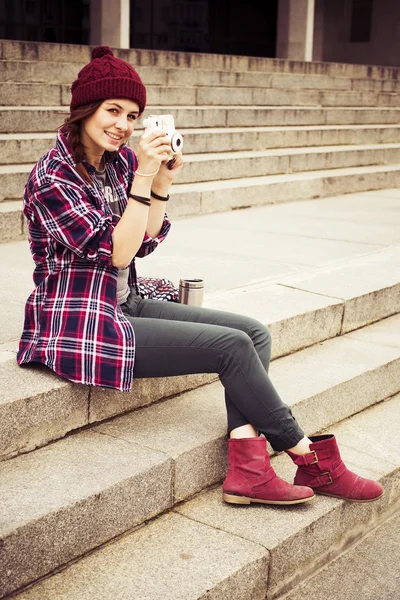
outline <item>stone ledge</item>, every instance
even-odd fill
[[[169,514],[141,529],[111,544],[57,575],[48,579],[17,596],[15,600],[52,600],[61,592],[63,600],[108,600],[114,597],[128,599],[158,600],[161,593],[164,600],[264,600],[268,565],[268,553],[260,546],[194,522],[179,515]]]
[[[187,159],[190,154],[202,154],[208,152],[215,152],[222,153],[234,151],[253,151],[277,148],[305,148],[325,146],[384,144],[398,143],[400,126],[393,125],[357,126],[346,125],[342,126],[300,126],[231,128],[218,128],[190,129],[180,128],[185,137],[185,155]],[[3,164],[33,164],[55,144],[55,132],[50,132],[46,134],[29,133],[21,134],[14,133],[8,134],[0,134],[0,152],[2,156]],[[142,129],[136,129],[131,139],[130,145],[136,149],[138,137],[142,134]]]
[[[400,284],[399,280],[400,258],[400,247],[393,246],[376,253],[358,257],[343,265],[323,268],[311,274],[290,275],[281,279],[282,285],[288,285],[297,289],[338,299],[342,299],[344,303],[344,312],[341,333],[347,333],[399,312],[400,308]],[[385,291],[378,296],[375,291],[381,288],[382,281],[385,281]]]
[[[256,127],[283,126],[308,126],[327,125],[331,126],[354,125],[398,125],[400,109],[395,107],[367,108],[360,107],[356,108],[349,107],[345,110],[331,107],[318,108],[314,107],[285,107],[273,106],[267,107],[257,106],[248,107],[238,106],[233,110],[228,107],[194,106],[169,106],[162,107],[175,115],[176,128]],[[47,106],[6,106],[0,107],[0,133],[54,133],[63,122],[68,114],[67,106]],[[159,106],[147,106],[145,115],[161,111]],[[142,127],[140,119],[137,125],[138,129]]]
[[[0,519],[3,524],[0,535],[5,542],[2,550],[4,563],[13,574],[3,581],[3,593],[7,593],[140,523],[222,479],[226,468],[225,428],[226,420],[222,385],[214,384],[167,401],[115,419],[110,422],[76,434],[40,450],[3,463],[0,467],[4,517]],[[400,338],[392,319],[387,319],[385,327],[372,325],[370,335],[364,331],[364,341],[343,338],[327,341],[326,346],[333,346],[333,354],[319,345],[272,363],[272,378],[283,398],[294,406],[296,418],[307,427],[307,433],[314,432],[399,391]],[[349,445],[353,450],[348,460],[353,462],[361,473],[371,474],[373,469],[371,449],[373,445],[364,429],[374,425],[377,431],[384,426],[390,411],[398,411],[400,405],[394,400],[376,405],[373,420],[366,410],[337,427],[344,453]],[[381,470],[391,463],[391,449],[397,438],[387,444],[387,449],[374,450]],[[368,466],[364,470],[357,447],[362,443],[368,450]],[[394,363],[397,357],[395,374],[378,366],[388,360]],[[308,359],[323,376],[314,381]],[[67,538],[59,534],[64,527],[72,532]],[[379,385],[371,385],[371,373],[375,374]],[[273,458],[277,466],[283,460],[285,455]],[[15,562],[22,566],[19,574],[14,572]],[[398,426],[394,416],[387,427]],[[26,562],[16,561],[16,556],[26,556]],[[296,363],[300,365],[302,377],[297,376]],[[352,447],[351,437],[356,438],[358,446]],[[285,372],[285,378],[279,377],[279,371]],[[377,440],[388,438],[378,434]],[[47,548],[45,561],[43,548]]]
[[[88,412],[89,390],[83,386],[75,385],[61,379],[44,367],[21,368],[17,365],[14,353],[8,352],[4,362],[0,362],[0,385],[2,392],[0,403],[0,462],[23,452],[28,452],[53,440],[61,438],[72,429],[78,428],[88,424]]]
[[[400,94],[395,92],[377,91],[342,91],[303,89],[295,89],[252,87],[180,86],[147,85],[148,104],[159,105],[201,105],[212,106],[227,105],[231,107],[244,106],[272,106],[355,107],[400,107]],[[43,83],[17,83],[9,82],[1,82],[0,93],[0,105],[7,106],[38,106],[47,104],[57,106],[69,106],[71,99],[70,85]]]
[[[399,469],[394,458],[399,453],[397,430],[399,407],[398,397],[373,407],[336,426],[336,432],[343,457],[349,467],[362,475],[380,480],[385,488],[385,495],[378,501],[361,505],[319,495],[311,504],[289,507],[275,507],[269,506],[233,507],[222,503],[220,490],[213,490],[200,495],[137,531],[84,557],[79,562],[36,584],[16,596],[14,600],[53,600],[54,594],[62,592],[64,600],[82,600],[90,588],[90,596],[105,600],[118,593],[122,596],[133,588],[147,600],[158,600],[161,588],[165,597],[172,600],[193,598],[262,600],[265,596],[273,598],[288,591],[331,559],[387,517],[395,508],[398,497]],[[295,469],[285,455],[272,458],[274,468],[289,481]],[[380,429],[386,432],[380,436]]]
[[[227,182],[241,178],[243,183],[254,178],[278,175],[287,176],[312,172],[337,175],[337,170],[341,169],[369,167],[373,171],[378,165],[400,165],[400,144],[374,144],[362,146],[335,146],[331,147],[271,149],[260,151],[228,152],[218,153],[185,155],[185,168],[177,185],[204,184],[209,186],[213,182],[218,189],[220,181]],[[0,207],[4,200],[19,200],[23,194],[24,187],[34,164],[8,164],[0,166]]]
[[[1,464],[0,488],[2,501],[0,507],[0,560],[2,567],[0,574],[0,596],[7,594],[70,560],[166,510],[171,506],[171,487],[172,475],[171,462],[164,454],[93,432],[84,432],[32,453]]]
[[[210,87],[215,86],[244,87],[257,87],[281,89],[313,89],[325,91],[330,90],[342,91],[395,92],[400,89],[399,81],[395,79],[354,78],[343,76],[335,76],[299,73],[251,71],[223,71],[212,69],[197,69],[145,66],[134,65],[146,85],[183,86],[195,86]],[[54,83],[71,85],[85,62],[56,62],[46,61],[44,66],[42,61],[24,60],[0,60],[0,81],[24,83]]]
[[[113,49],[116,55],[134,65],[180,68],[207,69],[233,71],[260,71],[295,74],[296,73],[351,77],[373,79],[397,79],[399,74],[399,67],[326,62],[309,62],[281,59],[227,55],[139,49]],[[74,62],[81,62],[85,64],[90,60],[91,47],[82,45],[19,41],[9,40],[0,40],[0,58],[8,60],[20,60]]]
[[[356,193],[400,186],[400,164],[374,165],[366,167],[353,167],[301,172],[290,174],[282,174],[205,182],[176,184],[171,193],[174,199],[168,212],[171,217],[176,219],[254,207],[260,207],[268,204],[287,203],[300,200],[323,198],[349,193]],[[6,229],[8,220],[13,223],[18,214],[18,207],[13,207],[0,213],[0,231]],[[17,226],[16,236],[21,235]],[[6,233],[4,240],[8,239]]]
[[[399,581],[400,547],[398,541],[398,533],[400,529],[399,508],[392,517],[371,531],[352,546],[344,553],[328,564],[319,572],[315,574],[284,597],[284,600],[303,600],[310,597],[314,600],[337,600],[353,600],[360,597],[361,592],[363,600],[394,600],[398,597]]]
[[[0,455],[3,460],[46,444],[74,429],[143,407],[212,382],[216,376],[208,374],[166,378],[139,379],[134,381],[132,391],[128,393],[96,388],[89,389],[63,381],[45,368],[18,367],[12,354],[1,364],[2,386],[9,391],[0,404],[2,440]],[[270,285],[253,289],[232,291],[215,297],[208,305],[219,309],[247,314],[269,325],[274,340],[273,358],[291,354],[306,347],[340,335],[346,302],[323,295],[277,285]],[[397,348],[382,348],[379,357],[370,356],[364,341],[350,340],[345,336],[282,359],[271,366],[286,401],[292,404],[300,397],[298,388],[293,395],[287,382],[286,369],[299,369],[300,378],[306,364],[312,373],[317,360],[326,361],[326,370],[332,360],[339,361],[342,352],[348,353],[342,368],[349,373],[349,383],[337,378],[334,371],[325,393],[327,402],[338,394],[348,394],[348,398],[339,404],[333,420],[344,416],[359,406],[349,399],[356,397],[361,385],[365,393],[360,410],[373,401],[376,395],[381,399],[394,393],[398,354]],[[383,277],[382,264],[378,262],[376,288],[372,296],[374,300],[372,315],[376,318],[387,316],[387,301],[380,303],[380,295],[386,296],[387,278]],[[300,403],[296,410],[312,413],[317,429],[326,424],[318,407],[318,391],[313,388],[306,388],[305,396],[316,406],[311,410]],[[378,325],[383,336],[392,322],[395,331],[399,317],[394,317]],[[368,286],[373,290],[373,272],[370,268]],[[346,363],[350,354],[355,362],[354,369]],[[17,376],[20,384],[17,389],[11,384]],[[369,315],[373,307],[366,303],[365,312]],[[366,369],[370,372],[357,379]],[[360,335],[365,336],[369,334],[365,329]],[[346,286],[346,278],[341,278],[342,284]],[[265,307],[266,294],[270,303]],[[391,310],[399,310],[394,303]],[[26,390],[22,387],[25,380]]]

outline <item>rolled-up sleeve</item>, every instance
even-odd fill
[[[153,238],[145,234],[142,244],[139,249],[136,255],[137,257],[141,258],[151,254],[166,237],[171,227],[171,223],[166,213],[163,222],[160,232],[157,236]]]
[[[68,248],[80,257],[100,263],[111,264],[113,245],[112,236],[115,225],[112,214],[107,214],[90,202],[83,192],[72,186],[65,184],[52,183],[45,184],[30,193],[30,218],[36,217],[51,237],[57,242]]]

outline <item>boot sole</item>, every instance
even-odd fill
[[[377,500],[381,498],[384,494],[384,492],[378,496],[368,499],[355,499],[343,497],[332,494],[327,493],[314,490],[316,494],[323,495],[338,499],[343,500],[350,502],[361,503],[372,502]]]
[[[275,505],[289,505],[298,504],[310,501],[314,499],[315,495],[305,498],[294,500],[286,500],[288,501],[280,500],[266,500],[251,498],[249,497],[239,496],[223,493],[223,500],[227,503],[235,504],[240,505],[249,505],[252,503],[257,503]]]

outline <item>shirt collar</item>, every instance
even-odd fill
[[[75,163],[72,156],[72,152],[70,144],[67,137],[67,132],[65,128],[60,128],[57,135],[56,146],[63,160],[64,160],[73,167],[75,167]]]

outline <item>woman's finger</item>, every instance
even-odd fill
[[[160,147],[164,147],[169,149],[168,150],[171,154],[171,146],[169,142],[170,141],[163,139],[165,140],[157,140],[148,146],[149,149],[159,149]]]
[[[167,135],[164,131],[160,130],[159,131],[151,132],[151,133],[147,135],[144,132],[140,139],[141,140],[145,141],[146,143],[150,143],[159,138],[165,137]]]
[[[150,146],[143,146],[139,149],[138,147],[138,154],[141,160],[155,160],[158,162],[169,160],[171,156],[171,148],[169,144],[163,144],[154,147]]]
[[[173,158],[168,161],[167,165],[169,170],[174,170],[179,168],[182,167],[184,162],[181,154],[176,154]]]

